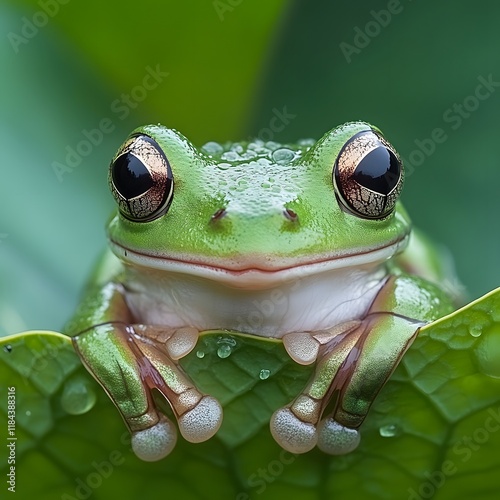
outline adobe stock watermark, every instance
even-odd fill
[[[47,343],[42,349],[32,353],[31,363],[25,375],[25,378],[31,378],[36,377],[36,373],[43,371],[48,367],[50,361],[52,361],[58,358],[61,351],[65,351],[67,348],[66,342],[61,342],[55,345]]]
[[[255,490],[255,495],[260,495],[266,490],[268,485],[276,480],[283,472],[287,466],[292,464],[298,456],[285,450],[281,450],[278,458],[269,462],[266,467],[261,467],[247,478],[247,484],[250,489]],[[236,496],[236,500],[250,500],[250,498],[254,498],[254,495],[250,495],[245,492],[241,492]]]
[[[255,137],[247,139],[250,141],[255,138],[257,138],[265,142],[272,141],[274,140],[276,134],[283,131],[289,123],[298,116],[295,114],[289,113],[286,105],[284,105],[281,110],[274,108],[272,110],[272,116],[269,121],[267,126],[260,128]]]
[[[359,55],[364,49],[370,45],[371,41],[379,35],[392,21],[395,16],[401,14],[404,8],[400,0],[389,0],[385,8],[378,11],[372,10],[370,12],[371,19],[361,28],[358,26],[354,26],[354,35],[352,43],[342,42],[338,45],[347,62],[351,63],[354,55]],[[413,0],[407,0],[411,2]]]
[[[6,408],[7,412],[7,431],[6,446],[8,450],[7,462],[8,468],[8,472],[6,473],[7,479],[7,488],[9,492],[14,493],[16,492],[16,455],[17,451],[16,418],[16,387],[13,386],[8,387]]]
[[[237,6],[241,5],[244,0],[215,0],[211,2],[214,8],[214,9],[218,16],[220,21],[224,21],[226,13],[230,13],[234,11]]]
[[[27,44],[48,24],[50,19],[55,17],[59,13],[61,5],[67,5],[71,0],[40,0],[36,3],[40,8],[30,17],[23,16],[21,19],[21,26],[18,32],[8,32],[7,37],[15,53],[19,53],[20,47]]]
[[[448,140],[450,136],[450,132],[458,130],[472,115],[480,107],[481,103],[490,98],[493,93],[500,87],[500,81],[495,81],[492,73],[485,77],[481,75],[477,77],[478,83],[472,93],[468,95],[460,102],[456,102],[442,113],[442,119],[446,126],[434,128],[428,135],[422,139],[415,139],[414,142],[416,148],[406,155],[406,158],[402,157],[406,169],[407,175],[411,175],[415,169],[423,164],[436,150],[438,146]]]
[[[102,484],[104,480],[109,478],[117,467],[123,465],[125,462],[125,457],[119,450],[113,450],[104,460],[98,461],[95,460],[90,463],[92,469],[87,475],[82,478],[76,476],[75,481],[76,485],[74,491],[74,495],[72,495],[65,493],[61,496],[61,500],[83,500],[90,498],[94,490],[98,489]]]
[[[150,92],[156,89],[164,80],[170,74],[161,70],[158,63],[155,68],[148,66],[145,69],[145,74],[140,84],[132,88],[129,93],[122,93],[120,97],[114,100],[110,104],[111,117],[103,117],[95,127],[90,129],[83,129],[81,132],[82,139],[73,146],[69,145],[65,148],[66,154],[63,161],[54,161],[51,165],[55,174],[60,183],[64,180],[64,175],[73,171],[79,166],[84,158],[89,156],[103,141],[105,136],[113,132],[116,127],[116,119],[123,121],[129,116],[130,112],[146,99]]]
[[[116,468],[124,464],[126,460],[126,456],[121,450],[113,450],[103,459],[99,461],[95,460],[90,463],[90,471],[85,475],[81,477],[79,476],[74,479],[75,484],[73,494],[65,493],[61,495],[61,500],[85,500],[92,497],[94,491],[100,487],[106,479],[110,477]],[[130,434],[124,431],[120,440],[123,445],[127,447],[128,451],[132,451]]]
[[[291,294],[299,288],[302,280],[298,279],[290,283],[285,283],[269,291],[260,299],[252,301],[252,307],[245,316],[239,315],[236,318],[238,322],[237,331],[246,332],[254,332],[263,328],[273,316],[285,316],[289,310],[290,300]]]
[[[491,407],[488,411],[488,415],[481,426],[476,428],[470,435],[465,435],[456,442],[452,449],[454,457],[443,461],[438,469],[431,472],[426,471],[424,475],[426,479],[416,488],[408,488],[408,500],[424,500],[432,498],[437,492],[446,482],[448,478],[456,474],[459,470],[460,464],[468,462],[481,447],[490,440],[492,434],[497,433],[500,429],[500,406],[494,411]]]

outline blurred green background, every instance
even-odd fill
[[[362,118],[379,126],[406,160],[408,173],[403,200],[415,223],[453,253],[460,278],[466,285],[472,299],[500,285],[499,187],[500,109],[500,7],[491,0],[482,2],[364,1],[355,2],[242,0],[107,2],[67,0],[1,0],[0,7],[1,112],[0,117],[2,159],[0,229],[0,326],[2,335],[28,329],[59,329],[70,315],[91,266],[105,244],[104,225],[113,205],[106,183],[108,161],[130,130],[143,123],[158,122],[177,129],[199,146],[209,140],[238,140],[265,133],[276,113],[286,113],[289,119],[272,140],[293,141],[305,137],[317,138],[337,124]],[[148,73],[156,74],[156,87],[145,90],[143,80]],[[66,162],[70,150],[79,150],[82,157]],[[90,137],[95,142],[89,148],[81,143]]]

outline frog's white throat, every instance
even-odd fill
[[[171,327],[193,326],[201,331],[212,329],[228,329],[268,337],[281,337],[286,333],[297,331],[317,331],[362,316],[368,309],[385,282],[387,271],[384,262],[398,251],[398,247],[403,244],[402,240],[389,246],[370,252],[272,271],[251,268],[236,270],[203,266],[139,255],[127,251],[125,256],[116,251],[126,263],[125,282],[127,302],[137,321],[147,324],[163,325]]]

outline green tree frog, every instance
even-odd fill
[[[431,253],[417,236],[410,236],[411,221],[398,200],[403,183],[403,166],[397,152],[376,127],[364,122],[351,122],[330,130],[318,141],[304,140],[290,146],[261,141],[220,144],[211,142],[198,149],[177,131],[158,125],[139,127],[120,147],[109,167],[109,187],[118,207],[107,228],[110,250],[100,265],[80,309],[66,328],[84,364],[111,397],[132,435],[132,448],[141,459],[153,461],[168,455],[175,446],[178,428],[184,439],[195,443],[210,439],[220,427],[224,412],[216,398],[199,390],[178,362],[195,347],[200,332],[216,329],[281,340],[289,356],[300,365],[315,364],[310,381],[293,401],[275,411],[269,423],[272,436],[285,450],[301,454],[317,446],[327,453],[340,454],[353,450],[360,440],[359,429],[376,396],[423,325],[453,310],[450,295],[439,285],[442,275],[434,270]],[[167,401],[172,412],[163,412],[157,400],[158,393]],[[270,304],[257,322],[255,313]]]

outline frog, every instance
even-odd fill
[[[360,443],[360,428],[374,400],[405,354],[422,326],[454,310],[454,297],[446,285],[445,273],[436,263],[436,250],[415,232],[400,199],[404,178],[404,166],[399,154],[378,128],[364,121],[354,121],[335,127],[318,140],[305,139],[289,145],[260,139],[226,143],[208,142],[199,149],[178,131],[159,124],[137,127],[117,150],[108,169],[108,185],[117,207],[107,224],[108,248],[97,267],[78,310],[65,329],[86,368],[110,396],[130,433],[133,452],[144,461],[157,461],[173,452],[179,435],[188,442],[201,443],[215,436],[223,420],[223,407],[215,397],[200,390],[179,362],[193,350],[203,332],[218,330],[281,342],[293,363],[313,367],[310,381],[288,405],[275,408],[269,423],[271,435],[284,450],[297,454],[317,448],[333,456],[352,452]],[[261,322],[250,321],[258,304],[271,304]]]

